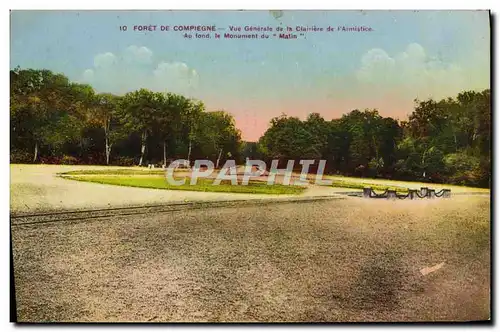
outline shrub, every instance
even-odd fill
[[[61,158],[60,163],[60,164],[65,165],[74,165],[79,164],[79,160],[73,156],[65,155]]]
[[[10,154],[10,163],[18,163],[22,164],[29,163],[33,163],[33,154],[25,151],[13,150]]]
[[[452,183],[462,185],[478,185],[481,181],[482,177],[484,177],[482,170],[480,166],[480,161],[477,157],[468,155],[462,152],[457,153],[449,154],[444,157],[445,168],[449,176],[449,181]]]
[[[69,155],[65,155],[63,156],[45,156],[39,157],[38,162],[38,163],[45,164],[50,164],[69,165],[75,165],[82,164],[81,160],[75,157]]]
[[[114,158],[111,162],[111,164],[118,166],[134,166],[135,164],[135,159],[130,157],[116,157],[118,158]]]

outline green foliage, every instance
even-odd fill
[[[11,150],[10,155],[10,163],[15,164],[28,164],[33,162],[33,157],[31,153],[24,151],[15,150]]]
[[[320,157],[326,145],[325,143],[327,136],[327,123],[317,114],[311,114],[307,121],[303,122],[299,119],[295,117],[288,117],[284,115],[272,119],[270,127],[261,139],[260,144],[262,146],[261,151],[270,158],[287,159],[312,159]]]
[[[448,98],[437,102],[431,99],[426,101],[416,101],[415,111],[411,114],[406,128],[408,141],[401,146],[398,164],[405,172],[416,175],[417,169],[421,171],[421,180],[427,180],[472,185],[489,186],[490,178],[490,150],[491,126],[490,90],[480,92],[466,91],[459,94],[456,99]],[[414,148],[409,148],[407,143],[411,141]],[[420,165],[418,161],[416,156],[420,158]]]
[[[61,175],[66,178],[81,181],[94,182],[104,184],[116,185],[157,189],[182,190],[212,192],[226,192],[241,193],[264,194],[272,194],[277,195],[281,194],[290,195],[294,195],[302,193],[306,187],[294,186],[289,186],[277,184],[270,186],[265,181],[251,181],[246,185],[232,185],[230,181],[223,181],[218,185],[212,185],[214,179],[198,179],[197,185],[190,185],[189,180],[183,185],[172,185],[167,182],[163,174],[159,175],[144,176],[122,175],[113,175],[113,170],[104,175]]]
[[[381,116],[376,109],[354,110],[338,119],[326,120],[316,113],[312,113],[304,120],[284,114],[271,120],[269,127],[258,143],[241,143],[241,133],[236,127],[234,118],[225,111],[207,112],[203,103],[177,94],[154,92],[143,88],[120,96],[104,93],[97,94],[91,86],[70,82],[66,76],[46,70],[24,69],[17,68],[10,71],[11,162],[61,162],[64,155],[77,158],[79,163],[105,163],[129,165],[134,161],[159,164],[174,159],[210,159],[217,164],[222,164],[227,157],[242,162],[246,158],[279,159],[327,159],[327,172],[365,177],[381,177],[452,183],[488,187],[491,181],[491,98],[489,89],[481,92],[465,91],[451,99],[415,101],[415,107],[407,122]]]
[[[451,98],[435,101],[431,99],[424,101],[416,101],[415,109],[406,122],[380,116],[377,110],[354,110],[338,119],[326,121],[317,114],[312,114],[304,121],[294,117],[288,117],[284,114],[271,120],[269,128],[259,141],[257,150],[269,159],[325,159],[330,172],[348,175],[409,179],[421,181],[442,182],[480,186],[488,186],[491,178],[490,159],[491,121],[490,96],[489,89],[479,93],[468,91],[459,94],[456,99]]]
[[[216,159],[220,156],[227,156],[227,152],[237,155],[240,149],[241,139],[241,133],[236,127],[234,119],[231,115],[223,111],[217,111],[213,112],[206,112],[202,113],[199,119],[200,124],[196,133],[196,140],[200,145],[206,156],[212,159]],[[226,151],[226,155],[222,153]]]
[[[120,120],[125,128],[130,132],[137,132],[141,133],[146,131],[150,132],[153,128],[157,121],[156,117],[160,111],[161,105],[164,100],[163,94],[155,93],[146,89],[141,89],[136,91],[125,94],[121,100],[118,113],[120,117]]]
[[[37,160],[38,149],[45,147],[52,150],[57,150],[67,141],[73,140],[79,135],[78,130],[80,122],[78,104],[73,97],[79,94],[73,91],[82,87],[70,84],[67,78],[60,74],[55,74],[48,70],[22,70],[17,68],[10,73],[11,92],[10,90],[11,102],[10,112],[11,118],[11,132],[13,148],[27,150],[32,147],[35,152],[32,160]]]
[[[114,158],[113,159],[113,164],[119,166],[131,166],[135,165],[135,161],[134,158],[128,157],[119,156]]]
[[[66,165],[74,165],[78,164],[78,159],[72,156],[64,155],[61,160],[61,164]]]
[[[305,121],[284,115],[271,120],[270,127],[259,142],[259,151],[271,159],[277,158],[286,159],[327,159],[327,166],[346,174],[369,175],[368,170],[372,170],[372,175],[378,175],[383,172],[387,165],[393,165],[396,152],[396,142],[401,135],[401,129],[396,121],[390,118],[384,118],[379,115],[377,110],[368,110],[362,111],[355,110],[339,119],[325,121],[319,114],[311,113]]]
[[[464,152],[459,152],[446,155],[444,159],[445,169],[449,175],[449,179],[454,183],[462,185],[472,185],[476,184],[480,182],[483,175],[481,169],[480,158],[475,157],[468,154]]]
[[[11,122],[11,162],[38,162],[42,158],[44,162],[61,162],[62,156],[69,155],[79,159],[79,163],[112,163],[120,165],[130,165],[139,160],[139,152],[144,161],[156,163],[167,158],[186,158],[189,154],[195,158],[211,158],[215,162],[218,157],[218,152],[222,150],[221,157],[238,156],[240,148],[241,135],[234,123],[234,118],[226,112],[205,112],[204,104],[173,93],[161,93],[142,89],[118,96],[107,93],[96,94],[91,86],[70,82],[64,75],[55,74],[48,70],[21,69],[17,68],[10,72],[11,92],[10,118]]]

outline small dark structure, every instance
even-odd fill
[[[396,199],[397,197],[397,195],[396,190],[387,190],[387,199]]]
[[[437,192],[433,189],[425,187],[420,188],[420,190],[416,189],[408,189],[408,194],[399,194],[394,190],[390,190],[388,189],[381,193],[377,193],[370,187],[364,187],[363,190],[363,198],[384,198],[393,200],[397,199],[408,199],[412,200],[422,198],[432,199],[439,198],[451,198],[451,189],[443,189]]]

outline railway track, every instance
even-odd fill
[[[242,207],[256,205],[264,205],[290,203],[303,203],[322,200],[344,199],[340,196],[314,196],[314,197],[279,199],[270,200],[266,199],[261,199],[234,201],[215,201],[193,202],[183,202],[167,204],[139,206],[97,209],[57,211],[23,214],[21,213],[11,213],[11,226],[17,226],[76,221],[124,216],[162,213],[209,208],[226,207]]]

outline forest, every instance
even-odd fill
[[[284,114],[271,120],[268,128],[258,142],[244,142],[231,114],[222,110],[208,111],[202,101],[187,98],[179,94],[155,92],[141,89],[119,96],[107,93],[98,93],[89,85],[72,82],[64,75],[47,70],[17,68],[10,71],[10,135],[11,163],[94,164],[130,166],[151,164],[164,165],[175,159],[211,159],[218,168],[226,159],[234,159],[241,163],[247,158],[270,160],[323,159],[327,161],[327,173],[351,176],[397,179],[487,187],[491,186],[491,111],[490,90],[478,91],[464,91],[455,96],[440,100],[416,100],[414,109],[407,119],[402,121],[380,115],[377,109],[353,110],[337,119],[324,119],[319,113],[312,113],[304,120]]]

